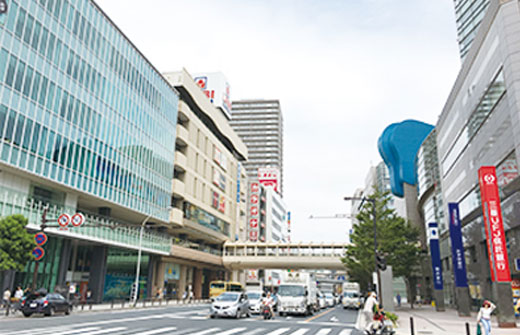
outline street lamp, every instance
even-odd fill
[[[149,214],[143,221],[141,224],[139,242],[138,255],[136,272],[135,283],[134,281],[134,286],[132,289],[133,294],[131,296],[132,301],[132,305],[135,307],[137,303],[137,299],[139,290],[139,281],[141,261],[142,247],[142,240],[143,236],[144,228],[146,224],[153,214]],[[168,208],[168,210],[172,208],[170,205]]]
[[[376,214],[376,200],[371,198],[363,197],[344,197],[344,201],[361,200],[359,208],[362,206],[364,201],[368,201],[372,203],[373,228],[374,238],[374,269],[377,276],[377,288],[380,302],[382,301],[381,290],[381,283],[380,274],[378,266],[377,241],[377,237]]]

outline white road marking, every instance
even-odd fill
[[[307,328],[301,328],[296,331],[290,334],[291,335],[302,335],[309,331],[309,329]]]
[[[331,328],[321,328],[323,329],[319,329],[321,330],[317,332],[319,333],[316,333],[316,335],[325,335],[329,334],[332,330]]]
[[[188,335],[203,335],[208,334],[213,332],[218,331],[221,329],[219,328],[209,328],[211,329],[207,329],[199,332],[191,333]]]
[[[254,335],[261,332],[265,330],[265,328],[259,328],[252,330],[243,334],[244,335]]]
[[[218,335],[229,335],[234,334],[245,330],[248,328],[242,327],[240,328],[236,328],[232,329],[222,332],[215,334]]]
[[[118,331],[126,330],[128,328],[124,327],[118,327],[114,328],[104,329],[92,331],[85,333],[80,334],[82,335],[94,335],[110,333]]]
[[[267,334],[268,335],[280,335],[290,330],[290,328],[280,328]]]
[[[63,330],[56,332],[56,330],[52,333],[50,334],[55,335],[65,335],[81,333],[87,331],[87,332],[90,331],[98,330],[101,328],[97,327],[89,327],[91,328],[73,329]],[[38,334],[40,334],[39,331]]]
[[[350,335],[352,334],[352,330],[348,329],[345,329],[341,331],[338,335]]]
[[[163,333],[171,331],[177,329],[177,327],[167,327],[165,328],[160,328],[143,332],[135,333],[131,335],[151,335]]]

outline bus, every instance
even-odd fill
[[[216,281],[211,281],[210,284],[210,298],[213,298],[218,296],[224,292],[228,291],[233,292],[241,292],[243,291],[243,287],[241,283],[228,281],[229,282],[218,280]]]

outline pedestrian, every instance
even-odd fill
[[[194,298],[194,295],[192,290],[190,289],[192,288],[190,288],[188,296],[188,300],[191,302]]]
[[[92,297],[92,292],[89,287],[86,292],[86,298],[87,302],[90,302]]]
[[[397,306],[400,307],[401,307],[401,297],[399,293],[398,292],[396,298],[397,302]]]
[[[20,288],[22,287],[18,286],[16,291],[15,292],[14,298],[17,298],[15,299],[20,300],[24,295],[24,291]]]
[[[373,325],[374,309],[376,309],[379,304],[377,300],[377,296],[375,292],[372,292],[366,300],[363,310],[364,325],[364,328],[365,334],[371,334]]]
[[[184,300],[186,300],[188,296],[188,291],[184,291],[182,298]]]
[[[483,306],[480,309],[477,316],[477,323],[480,323],[482,328],[484,329],[485,335],[489,335],[491,331],[491,315],[494,310],[497,307],[490,301],[486,300],[483,302]]]
[[[3,304],[7,309],[10,303],[11,293],[11,292],[8,287],[6,289],[3,294]]]

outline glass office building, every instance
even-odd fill
[[[146,214],[152,214],[167,222],[173,172],[177,95],[161,76],[99,9],[91,0],[10,0],[7,15],[0,27],[0,64],[6,64],[0,68],[0,130],[2,141],[0,148],[0,160],[4,163]]]
[[[139,244],[139,225],[147,215],[153,222],[168,225],[171,199],[178,101],[178,94],[92,0],[7,0],[7,12],[0,15],[0,133],[0,217],[20,212],[29,219],[29,229],[38,229],[43,208],[51,205],[46,217],[55,219],[62,213],[83,212],[87,218],[84,226],[67,230],[49,229],[48,255],[42,262],[50,266],[41,267],[38,281],[50,290],[67,281],[90,287],[96,300],[101,300],[108,276],[114,275],[110,254],[135,252]],[[144,232],[142,243],[146,256],[170,254],[171,237],[156,230]],[[33,262],[24,273],[16,274],[16,280],[25,283],[34,268]],[[85,267],[79,255],[86,250],[91,250],[91,267]],[[153,267],[153,257],[149,263]]]

